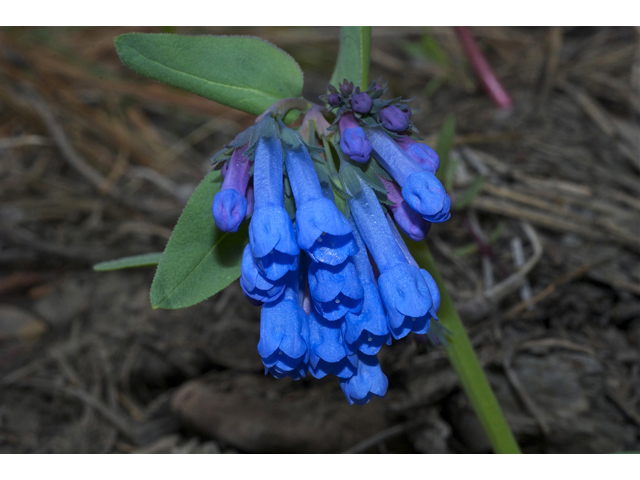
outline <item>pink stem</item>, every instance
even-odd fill
[[[476,74],[485,90],[497,106],[501,108],[507,109],[511,107],[513,103],[511,98],[496,76],[481,50],[480,50],[476,41],[468,27],[454,27],[455,30],[464,48],[468,58]]]

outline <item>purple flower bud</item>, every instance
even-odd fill
[[[339,124],[341,135],[340,146],[343,152],[352,160],[361,163],[368,162],[372,149],[371,145],[362,127],[361,128],[352,113],[345,113],[340,117]]]
[[[329,105],[335,106],[340,104],[340,98],[338,93],[331,93],[328,97],[328,101]]]
[[[391,131],[400,132],[406,130],[409,125],[409,119],[405,113],[396,106],[391,105],[382,109],[379,114],[381,122],[385,128]]]
[[[245,218],[247,206],[247,201],[245,195],[249,179],[249,174],[251,169],[252,163],[249,158],[243,154],[247,150],[248,144],[235,149],[229,163],[220,192],[215,195],[212,207],[212,211],[217,227],[226,232],[234,232],[238,230],[240,224]]]
[[[405,135],[395,140],[407,154],[419,165],[425,170],[435,174],[439,167],[440,163],[438,155],[432,148],[425,144],[416,141],[410,137]]]
[[[351,100],[351,104],[353,111],[364,114],[369,112],[372,106],[373,102],[370,96],[365,92],[361,92],[354,95]]]
[[[341,93],[345,96],[347,96],[351,94],[353,90],[353,83],[348,82],[345,78],[342,84],[340,84],[340,89]]]

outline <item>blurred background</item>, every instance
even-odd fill
[[[257,35],[285,49],[299,62],[305,74],[305,96],[313,101],[324,92],[337,55],[339,28],[7,28],[0,30],[0,453],[189,453],[280,452],[465,453],[491,451],[443,350],[408,337],[381,351],[379,357],[389,380],[389,394],[362,407],[348,405],[335,378],[294,380],[265,377],[257,348],[260,312],[245,300],[237,283],[197,306],[177,311],[152,310],[148,299],[154,268],[96,273],[92,264],[128,255],[162,251],[188,197],[210,167],[209,156],[254,122],[254,117],[145,78],[125,68],[116,55],[112,38],[128,31]],[[640,451],[640,32],[633,28],[472,28],[473,35],[514,101],[511,110],[498,109],[483,91],[452,28],[377,28],[373,29],[371,80],[381,76],[390,82],[391,95],[415,99],[413,121],[433,147],[444,123],[456,121],[449,180],[455,209],[449,222],[435,225],[427,239],[508,420],[525,452],[555,453]]]

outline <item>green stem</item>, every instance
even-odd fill
[[[409,241],[405,239],[406,243],[415,259],[421,267],[429,271],[438,284],[441,296],[441,305],[438,314],[441,325],[452,333],[446,336],[449,344],[444,346],[451,363],[461,382],[462,386],[470,401],[496,453],[520,453],[519,447],[512,433],[482,368],[456,309],[440,275],[432,255],[426,244]]]

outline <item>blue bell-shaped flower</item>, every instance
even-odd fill
[[[341,387],[348,401],[351,405],[355,403],[361,405],[368,403],[373,396],[383,397],[387,390],[388,384],[388,380],[382,371],[378,360],[375,355],[365,355],[358,352],[358,365],[357,372],[351,377],[340,381]]]
[[[309,254],[314,261],[331,265],[340,265],[357,250],[353,237],[352,228],[348,221],[332,201],[324,197],[311,157],[306,147],[301,143],[295,148],[285,147],[285,162],[288,176],[296,203],[296,226],[298,242],[298,246]]]
[[[340,319],[348,312],[359,312],[362,307],[364,292],[359,280],[354,264],[351,260],[347,260],[343,264],[334,266],[316,263],[311,263],[308,276],[309,290],[313,304],[318,312],[326,319],[332,321]]]
[[[304,311],[298,302],[298,272],[294,271],[287,274],[285,280],[285,292],[278,300],[264,305],[261,310],[260,329],[260,339],[258,345],[258,351],[263,360],[266,371],[271,372],[275,375],[297,377],[301,368],[306,368],[309,357],[309,334],[308,321]]]
[[[313,309],[308,316],[310,343],[309,371],[316,378],[322,378],[330,373],[340,378],[350,378],[356,371],[358,361],[356,355],[350,352],[345,346],[342,333],[341,325],[337,322],[332,322],[325,319]]]
[[[283,157],[281,141],[276,134],[277,126],[272,118],[266,117],[260,122],[273,122],[273,126],[268,124],[261,130],[269,132],[267,136],[261,136],[258,140],[255,153],[254,178],[254,210],[249,229],[249,237],[252,252],[258,266],[269,280],[274,281],[283,277],[288,271],[297,269],[299,248],[296,242],[292,223],[284,207],[283,200]]]

